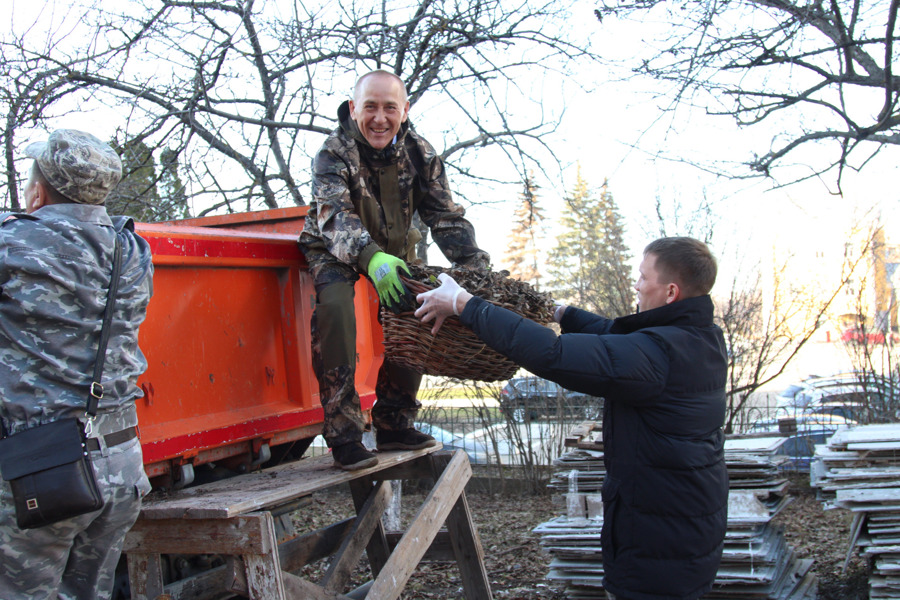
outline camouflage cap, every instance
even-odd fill
[[[112,148],[89,133],[68,129],[53,131],[46,142],[33,143],[27,146],[25,152],[28,157],[35,159],[45,178],[57,191],[75,202],[85,204],[102,204],[111,190],[117,185],[121,178],[122,170],[121,160]]]

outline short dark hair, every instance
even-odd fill
[[[714,285],[717,274],[717,265],[716,260],[705,243],[691,237],[667,237],[655,240],[645,247],[644,254],[651,254],[656,257],[655,268],[660,275],[679,285],[686,297],[702,296],[708,294]]]
[[[75,203],[75,201],[67,197],[60,192],[51,184],[49,182],[39,166],[36,159],[33,163],[32,171],[35,182],[42,184],[49,196],[51,204]]]

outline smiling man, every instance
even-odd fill
[[[409,104],[404,82],[393,73],[375,70],[358,78],[351,101],[344,102],[338,109],[339,126],[332,132],[314,159],[312,200],[300,240],[316,289],[316,305],[311,324],[313,364],[319,383],[320,399],[324,409],[324,435],[338,468],[353,470],[376,465],[377,457],[361,444],[365,422],[354,383],[356,360],[356,326],[353,302],[354,284],[362,273],[372,280],[383,306],[398,312],[411,311],[416,305],[398,275],[407,270],[406,261],[415,256],[415,245],[422,235],[411,225],[415,212],[430,229],[434,240],[449,261],[474,268],[489,268],[489,256],[477,248],[473,227],[464,217],[464,209],[453,202],[443,163],[431,145],[415,132],[408,120]],[[372,415],[378,449],[417,449],[437,444],[433,438],[412,428],[419,405],[416,396],[422,375],[385,360],[379,372]]]

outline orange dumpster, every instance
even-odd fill
[[[168,487],[190,484],[195,466],[211,462],[242,472],[275,457],[298,456],[321,430],[323,415],[311,363],[309,323],[315,299],[312,281],[297,242],[307,208],[299,207],[155,224],[138,224],[137,231],[151,245],[154,265],[154,294],[138,339],[149,364],[139,383],[145,395],[137,404],[146,472],[154,484]],[[368,281],[361,279],[356,288],[358,370],[356,383],[364,412],[370,410],[375,398],[375,383],[383,355],[382,330],[377,320],[378,298]]]

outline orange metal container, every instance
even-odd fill
[[[154,266],[154,294],[138,339],[148,361],[148,370],[138,381],[146,396],[137,403],[145,467],[150,478],[182,479],[185,468],[212,462],[245,467],[265,459],[270,449],[320,434],[323,414],[318,397],[318,386],[311,367],[309,323],[315,301],[314,288],[297,241],[307,209],[293,208],[157,224],[138,224],[137,232],[151,244]],[[362,278],[356,287],[358,369],[356,383],[363,409],[369,411],[375,399],[374,388],[383,355],[383,335],[377,320],[378,300],[370,284]]]

